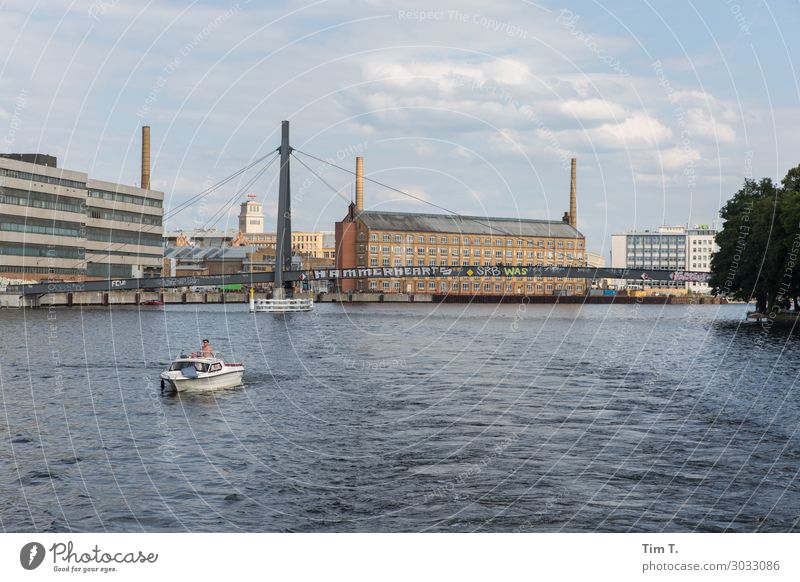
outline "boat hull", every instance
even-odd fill
[[[194,393],[207,392],[225,389],[234,388],[242,384],[244,369],[227,370],[223,372],[206,376],[194,378],[187,378],[180,376],[175,376],[165,372],[161,376],[164,386],[178,392]]]

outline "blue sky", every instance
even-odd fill
[[[3,151],[37,151],[57,155],[62,166],[108,180],[138,184],[139,126],[151,124],[154,150],[153,184],[173,206],[277,146],[281,119],[291,120],[293,146],[349,167],[363,154],[367,175],[457,212],[476,215],[559,219],[568,206],[569,157],[577,157],[579,225],[592,249],[607,256],[611,233],[666,224],[709,223],[747,175],[780,178],[800,161],[798,77],[792,55],[800,54],[798,2],[523,2],[385,2],[379,1],[138,3],[124,0],[89,2],[8,0],[2,3],[3,52],[0,73],[0,126]],[[346,202],[294,163],[295,229],[329,229],[346,211]],[[367,207],[415,212],[436,211],[429,206],[367,184]],[[178,216],[169,228],[201,226],[236,191],[233,184],[214,199]],[[270,171],[252,189],[264,202],[272,222],[276,207],[276,172]],[[322,176],[348,198],[352,195],[352,177],[329,169]],[[218,227],[236,225],[233,214]]]

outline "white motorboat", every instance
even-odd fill
[[[183,354],[173,362],[168,369],[160,374],[162,390],[167,388],[180,392],[203,392],[221,389],[231,388],[241,385],[244,372],[243,364],[226,362],[220,354],[216,353],[206,354],[194,353],[189,356]]]

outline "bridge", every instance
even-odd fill
[[[481,267],[454,266],[450,267],[401,267],[334,269],[316,269],[301,271],[283,271],[283,281],[290,283],[301,281],[334,281],[340,279],[397,278],[465,278],[478,280],[500,277],[512,278],[553,277],[574,278],[595,280],[605,278],[648,281],[708,282],[710,275],[705,272],[579,267],[537,266],[487,266]],[[202,286],[219,286],[231,284],[255,285],[262,283],[275,283],[275,272],[254,272],[237,274],[157,278],[136,278],[70,282],[55,281],[36,284],[9,286],[5,292],[22,296],[33,296],[54,293],[72,293],[90,291],[100,292],[153,290],[167,288]]]
[[[596,280],[606,278],[643,281],[708,282],[710,274],[705,272],[599,268],[571,266],[439,266],[327,269],[292,271],[291,234],[290,158],[294,150],[289,143],[289,121],[282,121],[281,144],[277,149],[235,173],[234,177],[270,157],[271,158],[255,177],[260,176],[275,159],[280,159],[278,214],[274,272],[263,272],[181,277],[125,278],[85,281],[48,281],[36,284],[8,286],[4,292],[21,296],[34,296],[55,293],[130,291],[199,286],[219,286],[233,284],[255,285],[261,283],[272,283],[274,298],[291,297],[294,283],[298,281],[381,278],[469,278],[478,280],[501,277],[514,278],[554,277]],[[230,176],[167,213],[173,216],[230,181]],[[237,194],[222,208],[236,202]],[[317,176],[324,183],[333,189],[325,180]],[[299,158],[300,163],[310,170]]]

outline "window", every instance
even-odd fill
[[[401,285],[400,281],[395,281],[393,284],[394,289],[399,292],[400,288],[401,290]]]
[[[397,267],[398,267],[402,266],[402,260],[399,258],[395,258],[394,261],[394,266]]]
[[[506,244],[508,246],[513,246],[513,240],[509,239],[507,239]]]
[[[424,243],[424,240],[425,242],[424,236],[420,235],[418,237],[418,243]]]
[[[377,282],[375,281],[370,281],[369,287],[371,288],[369,289],[377,289]]]
[[[499,284],[495,284],[495,291],[497,292],[501,292],[502,290],[502,285],[498,283]]]
[[[383,234],[382,240],[385,242],[389,242],[390,240],[390,238],[388,234]]]
[[[376,245],[370,245],[369,249],[371,253],[377,253],[378,249],[378,246]]]
[[[457,237],[453,237],[452,241],[454,245],[455,244],[459,244],[459,238]]]
[[[434,291],[436,290],[436,282],[434,281],[430,281],[429,284],[429,290]]]
[[[446,256],[448,253],[448,252],[447,248],[440,248],[439,250],[439,254],[442,255]]]
[[[478,291],[480,291],[481,284],[477,282],[476,281],[473,285],[473,290],[477,292]]]
[[[463,283],[462,284],[462,290],[465,291],[469,291],[469,283],[465,282]]]
[[[378,239],[377,234],[374,233],[370,235],[370,241],[375,242],[377,242]]]
[[[383,258],[382,261],[382,266],[386,267],[390,266],[390,259],[388,258]]]
[[[442,236],[441,239],[441,243],[446,244],[448,243],[448,237],[446,236]]]
[[[440,283],[439,287],[441,291],[447,291],[447,282],[440,282]]]
[[[418,281],[417,284],[417,289],[419,290],[423,290],[425,289],[425,285],[423,281]]]
[[[491,257],[493,251],[486,249],[484,251],[484,256],[487,257]]]
[[[406,237],[406,242],[409,243],[413,243],[414,240],[413,235],[409,234]]]
[[[499,250],[498,250],[496,251],[495,252],[495,257],[498,258],[502,258],[503,252]]]
[[[510,291],[509,292],[513,291],[513,284],[509,283],[507,283],[506,286],[506,291]]]
[[[431,247],[430,249],[429,247],[428,254],[431,255],[436,255],[436,248]]]
[[[425,253],[425,249],[422,247],[417,247],[417,254],[420,255],[424,255]]]
[[[381,249],[382,252],[385,253],[389,253],[389,246],[382,246]]]
[[[402,242],[402,236],[398,234],[399,235],[395,235],[394,238],[395,242]]]
[[[406,247],[405,251],[406,255],[413,255],[413,247]]]
[[[485,283],[484,286],[484,291],[488,291],[487,292],[491,291],[491,284],[487,283]]]
[[[373,257],[371,258],[370,259],[370,266],[373,267],[377,267],[377,258]]]
[[[429,239],[429,243],[431,244],[435,244],[436,242],[436,237],[434,236],[430,236]]]
[[[396,246],[394,247],[393,248],[393,252],[398,254],[401,253],[402,253],[402,247]]]
[[[413,259],[407,259],[406,262],[406,266],[410,267],[413,266]]]

